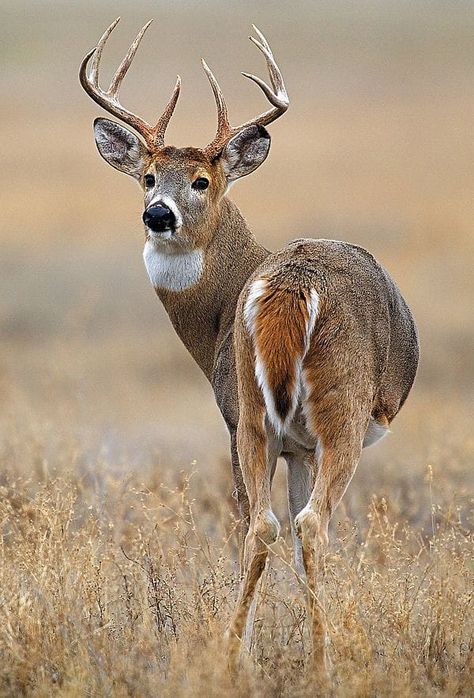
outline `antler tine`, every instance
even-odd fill
[[[217,105],[218,113],[218,123],[216,135],[213,140],[204,150],[212,157],[216,155],[229,137],[252,125],[266,126],[275,120],[287,110],[289,105],[289,100],[281,72],[276,62],[268,42],[258,28],[252,25],[259,39],[248,37],[265,56],[272,89],[260,78],[252,74],[243,72],[242,75],[256,83],[262,90],[272,106],[272,108],[257,117],[246,122],[237,127],[233,127],[229,124],[225,102],[219,86],[212,73],[203,60],[203,65],[213,90]]]
[[[266,59],[273,88],[276,90],[278,89],[278,80],[283,81],[281,73],[276,64],[271,48],[262,32],[254,25],[252,25],[253,28],[258,37],[259,41],[252,37],[248,37],[264,54]]]
[[[90,97],[107,111],[135,129],[144,139],[148,147],[152,151],[164,145],[165,130],[171,118],[179,96],[181,83],[179,75],[171,97],[162,115],[154,127],[121,105],[118,98],[118,93],[123,80],[134,58],[143,36],[150,25],[151,20],[141,29],[115,73],[108,90],[104,91],[100,86],[98,81],[100,61],[105,44],[111,33],[121,18],[117,18],[105,31],[95,48],[86,55],[81,64],[79,74],[81,84]],[[89,76],[87,72],[88,63],[92,57],[92,62]]]
[[[121,18],[117,17],[112,23],[105,31],[101,37],[95,49],[91,53],[93,57],[90,74],[90,79],[93,85],[98,86],[98,76],[99,66],[104,46],[108,38],[119,22]]]
[[[181,85],[181,77],[178,75],[172,95],[162,115],[158,121],[154,129],[156,133],[155,142],[161,138],[161,146],[164,142],[164,134],[168,125],[175,108],[180,93]]]
[[[262,125],[266,125],[280,116],[289,107],[289,100],[281,72],[275,60],[272,52],[263,34],[254,26],[255,31],[262,40],[262,43],[253,37],[248,37],[265,56],[273,91],[268,86],[263,80],[249,73],[241,73],[246,77],[256,83],[263,91],[272,105],[279,110],[277,112],[273,109],[258,117],[258,123]]]
[[[118,99],[118,93],[123,79],[128,71],[129,68],[144,35],[153,20],[149,20],[139,32],[117,70],[112,80],[109,88],[107,91],[108,94]]]
[[[219,140],[230,133],[231,129],[228,117],[228,112],[226,102],[220,87],[214,75],[207,64],[204,59],[201,59],[202,66],[207,76],[213,92],[217,109],[217,116],[218,122],[216,135],[214,140],[219,139]]]

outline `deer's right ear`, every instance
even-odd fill
[[[137,179],[139,179],[143,171],[147,150],[137,136],[127,129],[115,122],[104,118],[97,118],[94,122],[94,132],[96,144],[100,154],[107,162],[115,168]]]

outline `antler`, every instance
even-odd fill
[[[229,122],[226,103],[218,82],[203,59],[202,64],[211,86],[216,101],[218,121],[216,135],[212,141],[205,149],[206,154],[212,158],[218,154],[229,138],[250,125],[258,125],[265,126],[274,121],[288,109],[289,103],[289,98],[286,90],[281,72],[275,60],[270,47],[264,36],[255,25],[251,25],[258,36],[258,40],[251,36],[249,38],[265,56],[270,78],[272,89],[260,78],[248,73],[242,72],[243,76],[255,82],[262,90],[273,107],[257,117],[246,122],[237,127],[232,127]]]
[[[135,129],[144,139],[149,149],[155,151],[164,145],[164,134],[175,108],[179,96],[181,83],[179,75],[172,95],[162,115],[154,127],[133,113],[124,108],[119,102],[118,93],[122,82],[132,62],[144,34],[151,23],[151,20],[141,29],[118,68],[112,80],[109,88],[105,91],[100,87],[98,81],[99,65],[105,43],[119,21],[120,17],[113,22],[103,34],[96,47],[87,54],[81,63],[79,77],[82,86],[92,99],[110,113]],[[91,57],[92,61],[89,76],[87,72],[87,68]]]

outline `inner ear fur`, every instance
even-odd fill
[[[140,178],[144,168],[148,152],[146,148],[139,138],[133,133],[116,122],[103,118],[97,118],[94,122],[94,129],[95,141],[100,154],[108,163],[116,169],[129,175],[136,179]]]
[[[265,160],[269,152],[271,140],[270,135],[264,127],[259,125],[251,125],[233,136],[223,149],[221,156],[221,160],[224,172],[229,183],[249,174],[259,167]]]

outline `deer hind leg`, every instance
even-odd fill
[[[271,469],[267,456],[268,445],[263,413],[257,423],[249,422],[244,418],[239,421],[238,436],[239,457],[249,497],[250,511],[250,525],[245,541],[243,561],[243,573],[236,607],[229,628],[229,661],[231,668],[235,669],[242,638],[246,640],[246,644],[251,644],[251,627],[255,610],[253,603],[258,582],[264,570],[268,554],[268,546],[276,540],[279,534],[279,523],[272,511],[270,499]],[[248,619],[249,621],[244,638],[244,630]]]
[[[320,592],[324,578],[324,558],[328,541],[328,526],[330,517],[352,477],[359,459],[360,443],[359,448],[347,446],[340,449],[321,448],[316,481],[308,502],[296,517],[294,523],[297,534],[301,540],[302,555],[306,578],[307,587],[306,591],[308,615],[312,642],[312,666],[322,677],[326,676],[329,667],[326,650],[327,636],[325,613]]]
[[[259,583],[257,583],[255,590],[254,596],[247,615],[246,623],[243,638],[243,644],[247,652],[250,653],[252,645],[253,634],[255,617],[256,613],[259,593]],[[268,467],[270,475],[270,488],[272,483],[276,468],[278,455],[278,451],[275,447],[275,445],[270,442],[268,445],[267,457],[268,461]],[[241,573],[244,571],[242,564]]]
[[[324,578],[324,557],[328,541],[328,527],[331,516],[344,493],[355,471],[360,457],[363,436],[367,425],[369,410],[368,406],[357,406],[355,398],[351,405],[344,408],[342,395],[332,397],[329,402],[324,398],[307,407],[307,426],[319,439],[319,445],[315,452],[318,462],[318,466],[313,489],[307,503],[295,518],[295,528],[301,539],[303,559],[307,582],[307,602],[312,640],[312,666],[319,675],[320,680],[324,681],[328,679],[327,634],[325,614],[319,591]]]
[[[243,573],[237,603],[229,626],[228,639],[229,662],[231,670],[235,670],[246,623],[255,594],[257,585],[265,567],[268,554],[268,546],[276,540],[279,534],[279,524],[271,508],[271,482],[276,462],[277,452],[277,445],[269,440],[265,423],[265,407],[262,394],[256,383],[251,348],[244,341],[239,349],[237,368],[239,379],[239,422],[237,432],[237,446],[240,465],[248,496],[250,517],[249,528],[245,540],[243,559]]]

